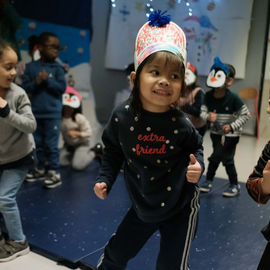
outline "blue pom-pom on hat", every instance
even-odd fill
[[[164,13],[158,10],[151,13],[149,17],[147,22],[141,27],[137,35],[135,43],[135,49],[134,60],[135,70],[137,70],[138,66],[150,55],[156,52],[161,51],[165,51],[169,52],[178,56],[185,66],[186,60],[186,39],[185,35],[183,31],[178,25],[171,21],[170,15],[165,15],[166,11]]]
[[[214,69],[218,68],[222,69],[225,73],[227,76],[229,72],[229,70],[226,64],[225,64],[221,61],[219,57],[215,57],[214,60],[214,64],[211,66],[210,71]]]
[[[166,25],[170,23],[171,19],[171,17],[170,15],[166,15],[164,14],[168,11],[161,12],[161,10],[159,10],[152,12],[149,16],[149,24],[150,26],[154,26],[161,27]]]

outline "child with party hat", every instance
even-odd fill
[[[161,236],[159,253],[156,264],[156,270],[188,270],[188,260],[191,243],[194,236],[199,208],[199,190],[197,184],[204,170],[202,141],[201,137],[186,116],[178,108],[178,100],[184,93],[184,87],[186,55],[186,38],[181,28],[170,20],[170,18],[159,11],[156,11],[149,16],[149,21],[143,25],[137,34],[134,59],[135,71],[130,74],[133,89],[129,100],[115,108],[102,136],[105,147],[100,173],[94,188],[95,194],[101,199],[105,199],[109,193],[123,164],[125,182],[132,204],[120,225],[107,244],[97,266],[99,270],[115,270],[126,269],[128,261],[136,255],[155,231],[159,231]]]

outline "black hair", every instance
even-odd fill
[[[227,78],[233,78],[234,80],[236,72],[236,71],[233,65],[229,64],[226,64],[227,68],[228,66],[229,72],[227,75]]]
[[[74,109],[72,117],[72,119],[75,123],[75,117],[77,113],[78,115],[78,113],[82,114],[82,106],[80,103],[80,106],[78,108]]]
[[[51,37],[55,37],[57,38],[59,37],[55,34],[51,32],[43,32],[43,34],[42,32],[38,38],[38,41],[39,45],[45,45],[46,41]]]
[[[142,70],[146,63],[153,61],[153,60],[157,53],[160,53],[161,51],[154,53],[149,56],[141,63],[137,69],[136,74],[135,80],[134,81],[134,85],[129,99],[131,106],[135,111],[136,114],[140,114],[142,110],[142,104],[140,98],[140,74]],[[184,80],[185,76],[185,67],[182,61],[179,64],[180,73],[182,80],[181,84],[182,84],[181,96],[184,96],[186,93],[186,89]],[[174,59],[173,57],[177,57],[175,55],[171,53],[166,51],[162,51],[166,57],[166,64],[170,61]],[[175,105],[177,107],[178,107],[176,103]]]
[[[73,108],[73,112],[71,118],[73,119],[71,120],[75,122],[76,120],[75,121],[76,114],[80,113],[81,115],[82,113],[82,104],[79,104],[81,105],[77,108]],[[64,114],[63,115],[64,110],[62,109],[62,118]],[[64,106],[71,107],[67,105],[63,105],[63,107],[64,109]]]
[[[3,54],[6,49],[10,48],[16,52],[16,51],[12,44],[11,44],[5,40],[1,38],[0,39],[0,59],[1,59]]]
[[[125,71],[126,76],[129,76],[132,71],[135,71],[135,68],[134,63],[130,63],[125,69],[124,71]]]
[[[32,56],[33,51],[35,46],[38,45],[39,41],[39,37],[35,35],[32,35],[28,37],[28,50],[30,55]]]

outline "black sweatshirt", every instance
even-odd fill
[[[97,182],[106,182],[109,192],[117,176],[122,164],[124,164],[124,179],[134,208],[139,218],[146,222],[158,222],[169,218],[181,211],[193,198],[196,184],[187,182],[186,177],[186,173],[190,160],[189,155],[193,153],[204,171],[202,138],[185,115],[177,110],[172,109],[164,113],[154,113],[143,110],[140,115],[137,115],[127,101],[114,110],[111,117],[104,130],[102,138],[105,146],[102,164]]]

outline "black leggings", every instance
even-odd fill
[[[136,255],[155,231],[159,230],[161,235],[160,250],[156,264],[156,270],[187,270],[188,268],[187,264],[189,255],[190,246],[193,239],[197,222],[197,216],[199,208],[199,192],[195,191],[193,200],[178,214],[171,218],[162,222],[156,223],[147,223],[142,221],[137,215],[133,208],[130,209],[119,226],[116,233],[111,238],[105,248],[104,253],[101,257],[98,266],[98,270],[122,270],[126,269],[128,261]]]
[[[257,270],[269,270],[270,268],[270,243],[269,241],[267,245],[262,256],[258,267]]]

